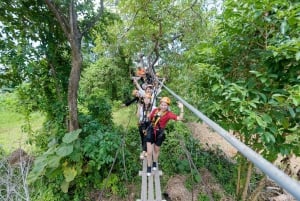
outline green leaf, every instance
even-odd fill
[[[267,141],[270,142],[275,143],[275,141],[276,141],[274,136],[272,136],[274,135],[268,132],[266,132]]]
[[[282,123],[283,128],[288,129],[290,125],[289,122],[290,121],[286,118],[285,118],[281,120],[281,125]]]
[[[259,93],[260,96],[263,100],[263,102],[267,102],[267,98],[265,94],[261,93]]]
[[[286,32],[288,28],[288,25],[285,19],[281,24],[280,29],[282,34],[284,35]]]
[[[261,118],[262,117],[256,116],[256,118],[255,118],[257,122],[261,127],[265,128],[267,126],[266,122]]]
[[[69,192],[68,191],[69,186],[69,182],[63,181],[63,183],[61,185],[61,190],[65,193]]]
[[[32,170],[28,176],[27,180],[29,184],[30,183],[31,183],[38,179],[38,177],[42,175],[45,169],[45,168],[47,165],[46,159],[44,155],[43,155],[39,157],[35,160],[34,165]]]
[[[60,163],[59,164],[61,157],[56,155],[51,155],[53,156],[49,156],[47,162],[49,167],[52,168],[56,168],[58,167]]]
[[[284,103],[286,99],[284,95],[280,94],[273,94],[272,97],[280,103]]]
[[[215,91],[219,89],[220,88],[219,85],[215,84],[212,86],[212,91]]]
[[[64,157],[72,153],[73,151],[73,145],[69,144],[63,144],[62,146],[57,149],[56,154],[61,157]]]
[[[257,108],[256,104],[252,102],[248,102],[250,103],[248,104],[254,108]]]
[[[75,168],[76,167],[64,167],[63,169],[63,173],[66,181],[69,182],[73,181],[77,174],[77,172]]]
[[[288,109],[290,114],[294,119],[296,115],[292,107],[288,106]]]
[[[199,174],[195,174],[197,175],[194,175],[194,178],[197,183],[199,183],[201,180],[201,176]]]
[[[296,97],[292,97],[292,101],[295,106],[298,106],[300,103],[300,96]]]
[[[300,59],[300,51],[298,52],[297,52],[295,56],[297,61],[299,61]]]
[[[82,130],[81,129],[77,129],[79,130],[76,130],[66,134],[63,138],[64,139],[62,139],[64,143],[70,143],[77,139]]]
[[[265,122],[269,123],[273,122],[272,121],[271,115],[270,117],[268,114],[263,114],[263,116],[262,117]]]

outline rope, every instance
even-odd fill
[[[115,157],[113,163],[111,167],[108,175],[107,178],[109,178],[111,174],[113,168],[116,161],[119,150],[120,149],[118,149],[115,155]],[[105,190],[108,180],[106,180],[106,181],[102,190],[103,191],[100,191],[99,195],[97,200],[100,201],[101,201],[102,196],[104,192],[106,189]]]
[[[130,115],[130,117],[127,124],[125,128],[125,132],[123,133],[122,146],[123,163],[125,174],[126,181],[128,181],[127,172],[127,170],[125,160],[125,151],[124,153],[125,148],[124,148],[126,144],[125,137],[126,135],[124,134],[127,134],[129,126],[130,123],[132,118],[134,115]]]

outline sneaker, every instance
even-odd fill
[[[153,162],[152,169],[152,170],[156,171],[154,170],[157,170],[157,163],[155,162]]]
[[[151,176],[151,167],[149,167],[151,166],[147,167],[147,176]]]
[[[143,160],[145,157],[145,152],[143,151],[140,155],[140,159]]]

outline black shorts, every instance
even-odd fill
[[[155,143],[154,144],[160,147],[165,139],[164,129],[158,129],[154,131],[154,130],[152,126],[149,126],[147,130],[146,142],[150,142],[151,144]]]
[[[138,125],[140,135],[141,135],[142,138],[143,136],[146,137],[147,133],[147,129],[150,125],[152,123],[148,122],[143,122],[139,123],[139,127]]]

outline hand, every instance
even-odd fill
[[[182,105],[184,104],[178,101],[178,107],[181,109],[183,109],[184,106]]]
[[[141,77],[134,76],[130,78],[133,80],[139,80],[140,78]]]

